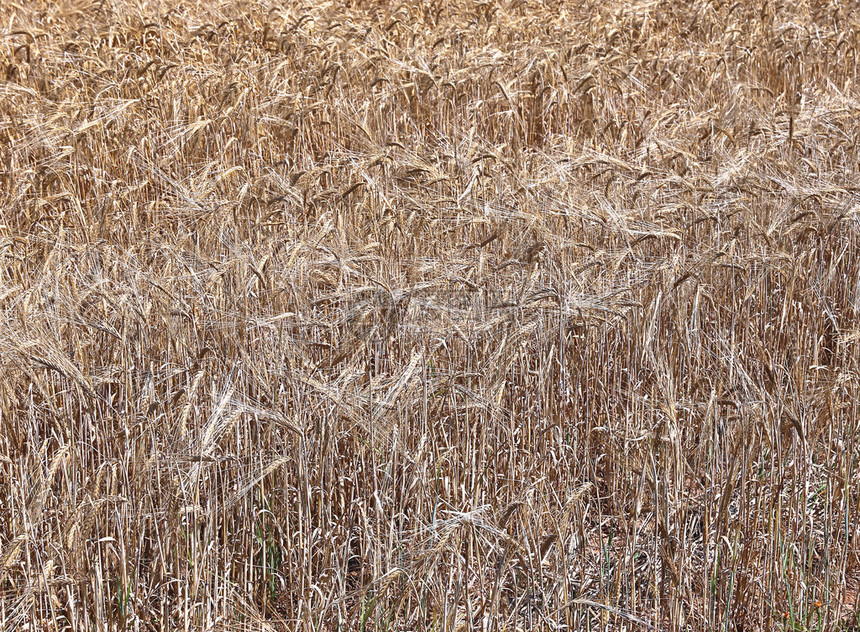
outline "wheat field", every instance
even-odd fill
[[[860,97],[857,86],[860,16],[856,2],[804,0],[539,1],[3,0],[0,17],[0,629],[36,631],[346,631],[717,630],[725,632],[857,630],[860,604]]]

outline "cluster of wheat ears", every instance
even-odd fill
[[[0,628],[7,630],[525,631],[532,630],[856,630],[860,564],[860,111],[857,85],[860,13],[842,0],[546,1],[6,0],[0,3]]]

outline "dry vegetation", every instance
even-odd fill
[[[0,616],[4,630],[645,630],[847,630],[856,625],[860,564],[860,269],[858,13],[843,2],[631,2],[443,1],[294,3],[269,0],[5,2],[0,5]]]

